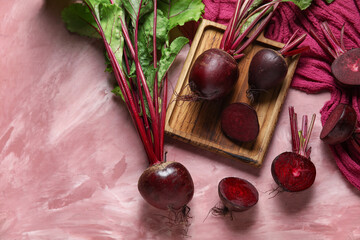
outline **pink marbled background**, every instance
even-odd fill
[[[112,79],[104,71],[104,63],[101,43],[70,34],[65,29],[59,15],[65,1],[55,0],[7,1],[1,0],[0,15],[0,222],[0,240],[74,240],[147,239],[170,239],[181,238],[178,234],[170,231],[165,218],[158,216],[160,212],[146,204],[137,191],[137,180],[147,165],[143,149],[124,105],[110,94]],[[287,111],[283,110],[281,114],[272,142],[263,166],[259,169],[197,149],[186,144],[167,138],[166,143],[167,158],[181,162],[187,167],[193,176],[196,190],[194,198],[190,203],[192,217],[188,235],[193,239],[342,239],[350,240],[360,239],[360,192],[346,182],[338,170],[327,148],[319,139],[321,125],[318,118],[310,144],[313,148],[312,158],[317,168],[317,178],[311,189],[297,194],[282,193],[273,198],[266,192],[275,187],[270,171],[271,160],[278,154],[290,148]],[[227,218],[207,216],[209,210],[218,203],[217,184],[222,177],[237,176],[247,179],[256,186],[260,194],[260,200],[254,208],[246,212],[235,214],[233,222]],[[290,90],[283,109],[293,104],[298,114],[316,114],[329,97],[328,93],[308,95],[298,91]],[[188,46],[179,57],[171,72],[172,89],[187,53]]]

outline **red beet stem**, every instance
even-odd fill
[[[297,49],[293,49],[295,48],[301,44],[305,39],[307,35],[308,34],[304,34],[299,37],[295,39],[296,36],[298,32],[298,30],[296,30],[285,45],[279,52],[281,54],[285,57],[292,56],[300,53],[305,51],[310,48],[307,46],[302,47]]]
[[[294,111],[294,107],[290,105],[289,110],[289,114],[291,131],[292,145],[292,152],[299,154],[306,157],[310,156],[311,149],[307,149],[310,138],[315,121],[316,117],[316,114],[312,114],[312,118],[308,128],[308,118],[306,114],[302,118],[302,126],[300,131],[298,130],[297,115]]]
[[[271,13],[264,19],[256,29],[254,32],[241,47],[237,50],[236,50],[234,54],[239,54],[246,48],[258,37],[265,27],[270,20],[275,11],[279,4],[279,2],[276,2],[273,7],[273,9]]]
[[[326,51],[335,59],[347,51],[345,48],[343,40],[344,28],[344,24],[341,30],[340,39],[340,44],[339,42],[335,37],[330,28],[327,22],[323,22],[320,26],[323,33],[327,40],[331,46],[331,48],[328,44],[321,40],[314,30],[312,29],[309,31],[311,35],[322,48]]]
[[[297,126],[297,115],[294,111],[294,107],[290,105],[289,110],[290,123],[291,131],[292,147],[292,151],[295,152],[299,152],[299,147],[300,143],[299,138]]]

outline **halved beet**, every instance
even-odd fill
[[[328,144],[333,145],[341,143],[347,140],[351,136],[354,131],[356,126],[357,118],[355,110],[349,105],[340,103],[334,109],[329,116],[325,123],[323,127],[319,138]]]
[[[254,140],[257,138],[259,131],[259,124],[257,114],[254,108],[247,104],[238,102],[237,103],[233,103],[227,106],[223,111],[221,117],[221,128],[223,132],[227,137],[236,142],[249,142]]]
[[[304,190],[310,187],[314,182],[316,175],[316,169],[314,164],[307,158],[297,153],[291,152],[284,152],[279,155],[273,160],[271,168],[271,172],[273,177],[275,181],[283,190],[291,192],[296,192]]]
[[[218,185],[218,190],[219,196],[225,207],[228,211],[233,212],[237,212],[244,211],[252,207],[258,202],[259,196],[257,189],[251,183],[244,179],[235,177],[228,177],[221,180]]]
[[[232,91],[238,79],[239,75],[238,65],[235,59],[228,53],[220,49],[212,48],[204,52],[197,58],[192,67],[189,76],[189,84],[190,88],[200,99],[211,100],[222,98]]]
[[[356,49],[349,50],[342,54],[334,60],[331,66],[331,69],[334,76],[340,83],[347,85],[360,85],[360,48],[354,48]]]

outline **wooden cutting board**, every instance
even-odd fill
[[[188,77],[192,64],[201,53],[208,49],[219,46],[225,27],[225,26],[207,20],[203,20],[199,27],[190,49],[169,104],[167,111],[165,131],[168,135],[180,140],[222,155],[260,167],[263,161],[267,151],[284,101],[299,59],[299,56],[292,57],[287,59],[289,67],[287,75],[282,85],[272,90],[262,94],[256,102],[250,103],[246,96],[248,72],[248,68],[253,55],[262,48],[271,48],[276,50],[281,48],[284,44],[267,39],[263,36],[259,36],[257,40],[250,46],[245,51],[246,56],[241,59],[239,63],[240,76],[236,86],[232,94],[225,99],[213,102],[199,102],[179,100],[178,96],[191,94],[188,84]],[[233,142],[223,135],[220,126],[220,115],[223,109],[232,102],[244,102],[252,105],[255,109],[258,115],[260,130],[258,137],[254,142],[238,144]]]

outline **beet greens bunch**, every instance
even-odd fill
[[[119,85],[112,91],[121,96],[127,107],[145,149],[150,167],[142,175],[139,180],[138,189],[145,200],[154,207],[184,213],[188,213],[186,204],[192,199],[194,191],[194,185],[189,172],[182,164],[175,162],[166,162],[164,156],[164,132],[167,96],[167,85],[168,79],[167,72],[176,56],[188,41],[186,37],[179,37],[170,42],[169,33],[172,29],[189,21],[197,21],[201,16],[204,10],[204,6],[200,0],[183,0],[179,1],[173,0],[84,0],[72,4],[63,10],[62,17],[69,31],[85,36],[101,39],[105,47],[108,67],[108,71],[112,72]]]

